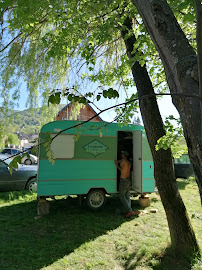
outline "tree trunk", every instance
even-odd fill
[[[173,103],[179,112],[188,149],[189,156],[194,170],[201,200],[202,205],[202,144],[200,126],[201,126],[200,109],[200,102],[198,98],[188,98],[182,96],[187,94],[199,97],[199,88],[197,62],[197,58],[195,53],[184,34],[166,0],[132,0],[139,12],[148,31],[154,43],[163,63],[167,79],[171,94],[183,94],[180,96],[172,96]]]
[[[195,0],[196,11],[197,27],[196,35],[197,47],[197,56],[198,68],[199,86],[199,96],[202,98],[202,9],[201,0]],[[201,120],[202,118],[202,99],[200,100],[201,116]],[[201,126],[201,136],[202,134],[202,124]]]
[[[157,140],[165,134],[163,123],[161,117],[155,96],[149,97],[145,97],[143,96],[154,94],[154,90],[151,81],[147,72],[146,66],[141,67],[141,65],[136,61],[132,68],[133,77],[136,84],[140,101],[140,108],[147,136],[152,153],[154,162],[154,171],[156,183],[167,217],[171,238],[172,247],[173,247],[175,251],[184,255],[190,254],[200,250],[196,240],[194,232],[192,228],[183,202],[179,193],[174,173],[172,153],[170,149],[155,151],[155,145],[157,144]],[[132,22],[129,18],[125,20],[124,26],[124,30],[122,30],[122,34],[126,47],[128,57],[131,58],[135,56],[133,52],[133,46],[136,40],[135,36],[130,34],[132,29]]]

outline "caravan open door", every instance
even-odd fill
[[[132,182],[132,189],[137,192],[140,193],[142,193],[142,130],[138,130],[133,132],[133,163]]]

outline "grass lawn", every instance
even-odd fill
[[[197,270],[202,269],[202,264],[199,259],[195,259],[191,264],[184,260],[180,259],[169,249],[170,241],[169,232],[163,207],[158,194],[151,194],[151,206],[145,209],[148,213],[143,211],[138,204],[138,198],[133,198],[132,202],[134,210],[141,210],[140,216],[127,220],[122,215],[118,215],[116,210],[120,205],[118,198],[109,198],[107,203],[104,209],[98,212],[93,212],[84,206],[80,207],[78,199],[69,197],[50,201],[50,207],[51,211],[50,215],[37,220],[35,220],[37,204],[36,199],[36,195],[24,191],[22,192],[16,192],[0,193],[0,270],[18,270],[37,269],[56,270],[67,269],[80,270],[84,269],[111,270],[153,269],[158,270],[183,270],[190,269]],[[194,181],[189,181],[178,179],[179,189],[185,203],[200,246],[202,250],[202,211],[197,187]],[[153,208],[158,209],[157,213],[149,212]]]

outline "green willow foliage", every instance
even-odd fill
[[[72,69],[79,71],[78,81],[81,76],[94,82],[98,82],[104,85],[111,85],[120,81],[124,88],[135,85],[129,76],[132,63],[128,61],[125,52],[125,48],[120,33],[122,27],[126,16],[133,17],[137,15],[134,7],[131,3],[127,4],[123,0],[115,1],[42,1],[26,1],[20,0],[13,3],[10,1],[1,1],[2,21],[6,27],[5,34],[10,34],[8,39],[2,39],[1,49],[2,53],[1,62],[3,67],[2,74],[8,74],[3,80],[5,84],[9,82],[10,78],[16,78],[23,77],[27,84],[30,95],[30,104],[34,104],[37,100],[38,96],[38,89],[51,89],[66,86],[69,81],[69,77]],[[137,50],[142,50],[143,44],[143,34],[140,32],[138,42],[140,39]],[[140,53],[139,60],[144,64],[145,60],[145,56]],[[86,75],[80,70],[84,64],[87,66]],[[138,23],[137,32],[142,31],[143,25]]]
[[[7,96],[2,106],[8,108],[8,99],[11,89],[15,89],[13,100],[18,99],[18,89],[21,78],[27,83],[27,89],[29,93],[28,106],[35,106],[41,93],[44,98],[45,104],[51,91],[53,96],[48,100],[56,105],[67,88],[76,85],[81,94],[85,92],[83,85],[93,82],[97,86],[109,89],[121,89],[122,91],[135,86],[131,74],[131,67],[136,60],[142,65],[146,64],[156,92],[168,91],[164,71],[157,52],[145,29],[144,25],[136,9],[130,0],[28,0],[4,0],[0,2],[1,16],[1,27],[0,60],[1,66],[0,77],[1,97]],[[170,1],[170,5],[188,37],[191,43],[195,45],[195,29],[193,1],[189,0],[183,1]],[[133,30],[138,41],[133,45],[136,52],[135,58],[128,60],[123,40],[121,36],[121,31],[124,27],[124,20],[129,17],[133,19]],[[104,91],[100,93],[92,89],[92,95],[91,100],[99,100]],[[128,110],[131,118],[132,110],[130,106]],[[44,107],[46,111],[51,111]]]

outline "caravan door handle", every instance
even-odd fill
[[[139,160],[142,160],[142,158],[139,158]]]

